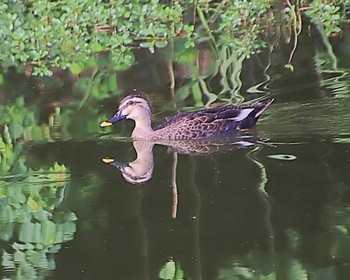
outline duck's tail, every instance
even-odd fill
[[[271,98],[271,99],[267,101],[262,103],[257,103],[253,105],[257,108],[254,110],[255,116],[255,118],[259,118],[262,113],[271,105],[274,100],[274,98]]]
[[[256,123],[261,115],[271,104],[274,100],[273,98],[265,102],[257,102],[251,105],[254,109],[241,123],[239,126],[239,129],[248,129],[254,127]]]

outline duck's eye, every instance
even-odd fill
[[[129,100],[128,105],[134,105],[136,103],[134,101],[130,101]]]

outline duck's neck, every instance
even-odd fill
[[[134,130],[133,130],[132,134],[132,138],[135,139],[151,139],[154,132],[154,131],[151,126],[151,116],[149,115],[143,115],[145,116],[140,116],[136,118],[134,118],[135,124]]]

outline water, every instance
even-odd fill
[[[78,78],[59,73],[52,79],[27,78],[14,72],[5,74],[6,81],[1,90],[2,130],[0,196],[0,226],[2,279],[308,279],[348,279],[350,256],[349,216],[350,210],[349,174],[350,158],[349,78],[346,52],[335,53],[339,66],[313,41],[306,39],[295,54],[295,73],[283,68],[283,59],[290,53],[279,49],[263,53],[244,62],[242,69],[232,63],[230,75],[223,78],[208,77],[199,84],[222,92],[221,100],[243,101],[271,95],[276,101],[264,114],[255,130],[225,142],[170,146],[129,141],[132,123],[126,121],[104,130],[99,129],[99,123],[114,112],[119,99],[111,93],[101,98],[82,90],[91,77]],[[127,71],[116,74],[120,93],[136,87],[148,92],[154,111],[155,121],[159,123],[164,116],[172,114],[171,92],[168,88],[169,77],[162,54],[140,53],[138,64]],[[200,101],[194,95],[197,84],[189,82],[191,75],[188,65],[175,65],[179,98],[178,109],[187,109]],[[202,103],[211,103],[211,96],[207,94]],[[190,97],[181,103],[181,95]],[[341,40],[337,46],[341,50]]]

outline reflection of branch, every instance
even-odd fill
[[[193,215],[191,216],[193,228],[194,243],[193,254],[193,259],[195,267],[195,274],[193,279],[202,279],[202,274],[200,246],[200,219],[201,199],[201,195],[196,185],[195,176],[196,168],[197,166],[194,157],[190,156],[189,158],[191,165],[188,169],[189,173],[188,187],[193,191],[193,197],[192,204],[194,207]]]
[[[338,70],[337,62],[338,60],[335,54],[334,53],[332,45],[326,35],[324,29],[321,25],[316,25],[316,29],[319,31],[318,34],[322,43],[325,48],[330,62],[332,66],[332,70]]]
[[[172,217],[174,220],[177,216],[178,197],[177,187],[176,176],[177,167],[178,157],[177,153],[172,153],[173,157],[172,174],[172,190],[173,196],[172,213]]]
[[[196,10],[200,20],[203,26],[207,32],[207,33],[210,38],[210,39],[213,43],[212,45],[217,55],[219,52],[218,47],[217,47],[215,38],[214,37],[212,33],[211,28],[210,28],[207,20],[202,10],[198,4],[196,6]]]
[[[265,209],[265,224],[268,235],[268,242],[271,252],[274,252],[274,232],[273,227],[271,223],[271,206],[269,201],[269,197],[265,189],[268,180],[267,175],[266,169],[265,167],[256,156],[256,155],[259,151],[262,148],[258,146],[257,147],[247,154],[247,158],[257,165],[260,171],[260,179],[259,190],[262,195],[263,196],[261,196],[264,202]]]
[[[98,72],[98,67],[95,67],[92,72],[91,79],[89,83],[88,87],[84,96],[80,104],[79,109],[80,111],[82,107],[83,107],[85,103],[88,99],[91,92],[92,85],[93,85],[95,78]]]
[[[259,186],[259,191],[261,191],[267,198],[268,196],[268,195],[265,189],[268,180],[267,178],[266,169],[264,165],[257,159],[255,155],[261,148],[262,147],[257,146],[251,151],[247,154],[248,159],[252,160],[258,167],[261,172],[260,174],[260,178],[261,180]]]
[[[178,198],[177,185],[176,179],[178,156],[176,152],[174,152],[173,154],[172,152],[173,157],[172,176],[172,189],[173,197],[172,212],[171,217],[172,215],[172,219],[176,219],[177,215]],[[173,68],[173,64],[171,60],[168,60],[167,67],[168,67],[168,71],[170,78],[170,91],[173,101],[175,97],[175,91],[174,93],[175,85],[175,81]],[[174,103],[174,107],[176,108],[176,103]]]

